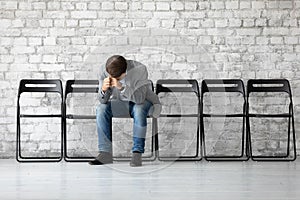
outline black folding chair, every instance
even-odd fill
[[[50,80],[28,79],[24,79],[20,81],[18,93],[17,104],[17,128],[16,133],[17,131],[16,143],[17,141],[16,148],[16,160],[19,162],[58,162],[62,160],[63,156],[63,95],[62,84],[60,80]],[[23,118],[61,118],[61,147],[60,156],[22,156],[21,137],[21,128],[20,119]],[[20,100],[21,94],[26,92],[35,93],[41,92],[52,93],[59,93],[61,100],[60,104],[61,108],[61,113],[57,114],[20,114]]]
[[[70,162],[86,162],[91,160],[94,159],[94,156],[72,156],[68,155],[68,148],[67,125],[67,120],[70,119],[74,120],[75,119],[96,119],[96,115],[82,115],[68,114],[67,109],[67,99],[69,94],[74,93],[98,93],[98,87],[99,83],[98,80],[67,80],[65,89],[64,100],[64,117],[65,115],[64,122],[64,157],[65,161]]]
[[[207,79],[202,81],[201,92],[200,114],[201,134],[203,141],[203,150],[204,154],[203,156],[205,160],[210,161],[244,161],[249,160],[248,149],[248,144],[247,140],[245,127],[246,113],[246,101],[244,85],[242,80],[238,79]],[[206,136],[205,131],[204,118],[242,118],[241,143],[240,155],[207,155],[206,144],[206,139],[205,141]],[[213,113],[204,113],[204,97],[203,99],[205,93],[229,93],[227,92],[234,93],[241,93],[243,100],[243,104],[241,105],[242,109],[242,113],[227,114]]]
[[[75,93],[98,93],[99,87],[98,89],[99,84],[98,80],[68,80],[66,84],[65,96],[64,101],[64,106],[65,120],[64,125],[65,123],[64,134],[64,155],[65,161],[70,162],[86,162],[91,160],[95,158],[91,156],[69,156],[67,152],[67,119],[96,119],[96,115],[80,115],[68,114],[67,109],[67,103],[68,94]],[[144,161],[150,161],[155,160],[154,147],[154,137],[152,134],[151,155],[147,156],[144,156]],[[132,158],[124,156],[120,157],[115,156],[113,159],[117,161],[127,161]],[[153,91],[153,85],[151,81],[149,81],[151,85]],[[154,132],[154,126],[152,126],[153,131],[151,132]],[[126,117],[117,117],[120,118],[128,118]],[[110,127],[111,129],[111,134],[112,132],[112,127]]]
[[[292,94],[290,86],[289,81],[285,79],[249,79],[247,85],[247,130],[249,137],[250,155],[253,161],[292,161],[296,160],[296,141],[294,121],[294,114],[293,107]],[[285,155],[280,154],[278,155],[253,155],[252,148],[251,127],[250,118],[254,119],[255,118],[288,118],[287,144],[287,150]],[[249,108],[249,95],[252,93],[271,93],[269,92],[276,93],[288,93],[289,102],[289,109],[288,113],[271,114],[257,113],[250,113]],[[290,148],[291,138],[292,136],[292,150]],[[292,151],[293,155],[290,155],[290,151]]]
[[[199,118],[200,114],[199,110],[200,100],[200,95],[199,88],[197,80],[187,79],[181,79],[177,80],[173,79],[168,79],[164,80],[158,80],[156,86],[156,94],[165,93],[193,93],[196,95],[197,101],[197,110],[195,110],[195,113],[191,114],[172,114],[164,113],[160,115],[160,118],[195,118],[197,119],[197,123],[195,125],[197,130],[196,131],[196,142],[195,155],[165,156],[160,155],[159,150],[158,126],[158,122],[157,118],[155,121],[156,125],[156,131],[157,131],[155,135],[156,147],[157,156],[159,160],[164,161],[198,161],[202,160],[202,154],[200,146],[199,122]]]

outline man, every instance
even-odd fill
[[[149,87],[149,83],[147,70],[145,66],[137,61],[127,60],[123,57],[119,55],[114,55],[107,60],[106,65],[101,67],[99,85],[99,97],[100,103],[96,110],[96,114],[98,138],[98,144],[99,154],[95,160],[88,162],[92,165],[99,165],[108,164],[113,162],[112,153],[111,124],[111,118],[114,116],[132,116],[134,121],[133,130],[133,137],[132,158],[130,164],[131,167],[142,166],[142,153],[144,153],[146,131],[147,129],[147,116],[150,109],[153,105],[153,116],[158,117],[161,111],[161,105],[157,97]]]

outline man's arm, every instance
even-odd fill
[[[140,86],[132,88],[132,87],[125,85],[123,90],[121,91],[121,95],[122,95],[127,98],[131,101],[137,104],[143,104],[146,98],[146,94],[148,85],[148,81],[145,85],[144,83],[141,83],[145,81],[141,81]]]
[[[108,77],[106,76],[104,66],[101,67],[101,68],[99,80],[99,89],[98,98],[101,104],[106,104],[108,100],[109,100],[112,93],[112,89],[110,88],[109,88],[105,91],[102,90],[104,82],[104,79]]]
[[[136,62],[132,63],[137,66],[128,71],[128,74],[126,78],[127,80],[122,91],[121,90],[121,95],[131,101],[137,104],[141,104],[144,103],[145,99],[146,99],[147,87],[149,87],[148,77],[148,73],[146,67],[140,63]]]

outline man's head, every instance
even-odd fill
[[[110,75],[112,78],[121,79],[124,77],[127,69],[127,64],[126,59],[122,56],[118,55],[114,55],[109,58],[106,63],[106,70]]]

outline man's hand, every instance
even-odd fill
[[[108,77],[103,80],[102,91],[105,92],[109,89],[108,88],[112,86],[111,83],[111,78]]]
[[[115,78],[111,78],[111,86],[115,87],[120,90],[123,88],[121,83]]]

